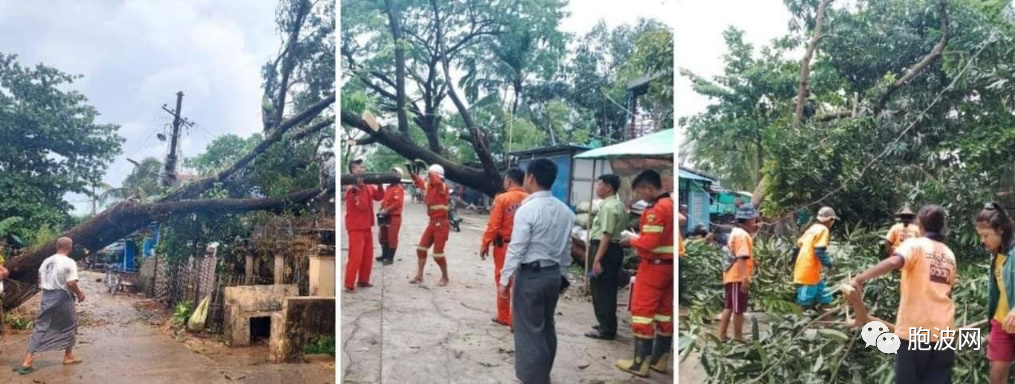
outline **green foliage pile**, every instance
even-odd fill
[[[792,284],[792,266],[789,261],[793,240],[778,238],[760,238],[755,241],[755,277],[750,294],[750,312],[763,312],[745,322],[746,344],[720,343],[716,335],[717,316],[722,310],[721,249],[693,241],[687,244],[688,251],[681,260],[682,286],[689,290],[690,298],[679,305],[687,313],[680,320],[679,352],[682,360],[697,353],[711,383],[889,383],[894,381],[894,356],[884,354],[873,347],[865,348],[858,330],[848,330],[845,326],[814,323],[817,316],[813,311],[802,311],[795,303],[796,286]],[[885,228],[874,231],[857,227],[841,229],[846,234],[834,239],[831,253],[836,265],[825,279],[829,287],[845,281],[882,260],[878,241]],[[960,327],[987,318],[987,277],[986,256],[958,255],[959,277],[953,292],[956,308],[956,324]],[[899,298],[899,273],[894,273],[865,284],[864,301],[872,315],[890,322],[895,321]],[[953,374],[954,382],[987,382],[988,366],[985,356],[987,328],[981,328],[981,350],[960,350]],[[845,304],[838,295],[834,303],[836,314],[831,320],[843,321]]]

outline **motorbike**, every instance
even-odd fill
[[[452,229],[456,232],[460,232],[461,228],[460,223],[461,225],[462,220],[458,213],[457,206],[453,197],[450,202],[449,215],[449,221]]]

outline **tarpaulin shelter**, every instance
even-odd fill
[[[593,181],[595,178],[596,162],[603,161],[608,162],[614,174],[621,178],[621,189],[618,193],[622,201],[630,201],[637,200],[632,191],[631,183],[639,172],[649,169],[653,169],[659,172],[662,177],[664,191],[674,191],[673,176],[673,170],[675,154],[674,137],[674,129],[671,128],[620,143],[583,152],[575,156],[575,159],[593,159]],[[586,254],[586,264],[590,258]],[[589,196],[591,201],[595,196]]]

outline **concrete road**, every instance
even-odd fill
[[[341,378],[346,383],[515,383],[513,338],[508,328],[492,323],[490,319],[495,316],[495,291],[492,256],[481,262],[478,252],[482,232],[488,216],[462,213],[465,221],[461,232],[452,232],[446,251],[449,267],[450,284],[446,287],[435,287],[441,273],[432,258],[428,261],[422,286],[408,284],[416,269],[415,247],[426,223],[422,204],[406,203],[399,245],[394,265],[384,266],[375,261],[371,281],[376,287],[360,289],[351,294],[342,293],[341,346]],[[672,364],[668,374],[653,373],[651,379],[641,379],[613,367],[617,359],[630,357],[633,352],[629,313],[626,308],[629,291],[623,289],[619,294],[620,335],[616,341],[595,340],[582,336],[596,324],[590,299],[575,297],[577,279],[572,278],[573,288],[559,300],[557,318],[558,350],[551,378],[554,383],[673,383]],[[340,291],[348,252],[343,245],[338,286]],[[343,230],[342,245],[348,242]],[[375,257],[381,252],[375,243]]]

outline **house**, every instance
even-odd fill
[[[719,183],[716,177],[680,165],[678,175],[678,203],[688,205],[687,223],[681,230],[684,234],[688,228],[694,228],[700,224],[704,224],[708,229],[710,226],[710,212],[712,204],[712,185]]]

